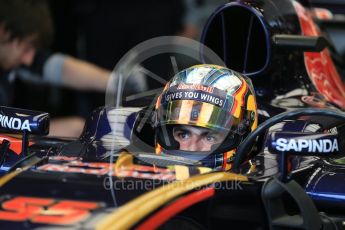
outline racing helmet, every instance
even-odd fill
[[[253,87],[250,79],[240,74],[225,67],[215,65],[201,64],[183,70],[176,74],[165,86],[156,103],[154,113],[153,120],[155,131],[155,153],[185,158],[199,162],[204,166],[218,169],[229,170],[231,167],[231,161],[237,147],[246,136],[257,127],[257,107]],[[173,138],[173,128],[177,125],[187,125],[211,129],[212,131],[223,132],[225,137],[219,145],[219,143],[212,146],[210,151],[197,152],[180,150],[179,143]]]

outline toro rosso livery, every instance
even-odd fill
[[[196,74],[194,81],[200,80],[201,74],[206,74],[209,81],[194,85],[184,81],[190,69],[182,71],[169,82],[153,105],[132,108],[119,106],[98,108],[88,117],[82,135],[76,139],[44,137],[49,133],[49,113],[0,106],[0,148],[0,229],[72,228],[77,229],[164,229],[177,228],[200,229],[217,229],[227,226],[237,229],[343,229],[345,220],[345,112],[345,87],[339,61],[333,48],[315,22],[316,13],[312,8],[304,7],[296,1],[280,0],[276,1],[262,0],[246,1],[242,0],[221,5],[210,17],[204,29],[201,41],[222,57],[227,67],[234,70],[232,78],[239,88],[235,97],[218,90],[227,84],[212,85],[214,79],[221,79],[218,70],[225,68],[208,65],[201,65],[212,72]],[[238,103],[243,103],[230,112],[245,115],[242,123],[238,121],[231,146],[221,145],[216,147],[222,154],[205,160],[173,148],[172,137],[165,133],[166,126],[177,123],[198,125],[208,128],[225,129],[228,124],[237,120],[228,114],[229,120],[213,119],[223,116],[221,109],[225,108],[232,99]],[[199,115],[201,110],[209,112],[211,119],[203,123]],[[183,120],[180,114],[190,112],[190,120]],[[235,137],[245,133],[244,139]],[[181,103],[186,110],[178,109]],[[229,146],[231,151],[224,151]]]

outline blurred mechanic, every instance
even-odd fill
[[[201,162],[204,166],[226,170],[231,169],[231,161],[237,147],[246,136],[257,127],[257,114],[255,97],[253,87],[250,80],[236,72],[221,66],[203,64],[194,66],[184,70],[175,75],[172,80],[168,82],[157,101],[153,120],[156,134],[156,153],[183,157]]]
[[[54,85],[60,85],[82,90],[92,90],[105,92],[110,73],[109,71],[98,67],[90,63],[62,54],[50,54],[47,52],[42,52],[42,48],[46,48],[51,42],[53,35],[53,28],[50,14],[45,1],[39,0],[0,0],[0,105],[12,105],[14,87],[12,83],[18,77],[28,81],[33,81],[39,83],[45,82]],[[62,119],[51,122],[51,134],[56,135],[78,136],[84,124],[84,120],[77,118],[70,118],[66,120]]]

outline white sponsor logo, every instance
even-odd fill
[[[337,138],[332,141],[333,140],[327,139],[314,140],[298,139],[292,139],[278,138],[276,142],[276,149],[280,151],[290,151],[292,150],[296,152],[303,152],[322,152],[326,153],[330,152],[339,151]]]
[[[1,115],[0,113],[0,125],[4,128],[8,128],[14,130],[22,130],[22,131],[26,130],[30,132],[31,132],[31,129],[29,124],[29,120],[24,120],[24,122],[22,122],[22,120],[18,118],[9,117],[4,115]]]

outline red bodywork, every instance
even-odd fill
[[[329,101],[337,105],[343,109],[345,109],[345,86],[339,74],[331,57],[330,51],[327,48],[322,51],[318,53],[316,52],[304,52],[304,59],[307,72],[311,80],[318,91],[320,93]],[[294,6],[298,16],[300,22],[301,28],[303,35],[308,36],[320,36],[321,32],[313,20],[312,13],[296,2],[294,2]]]

